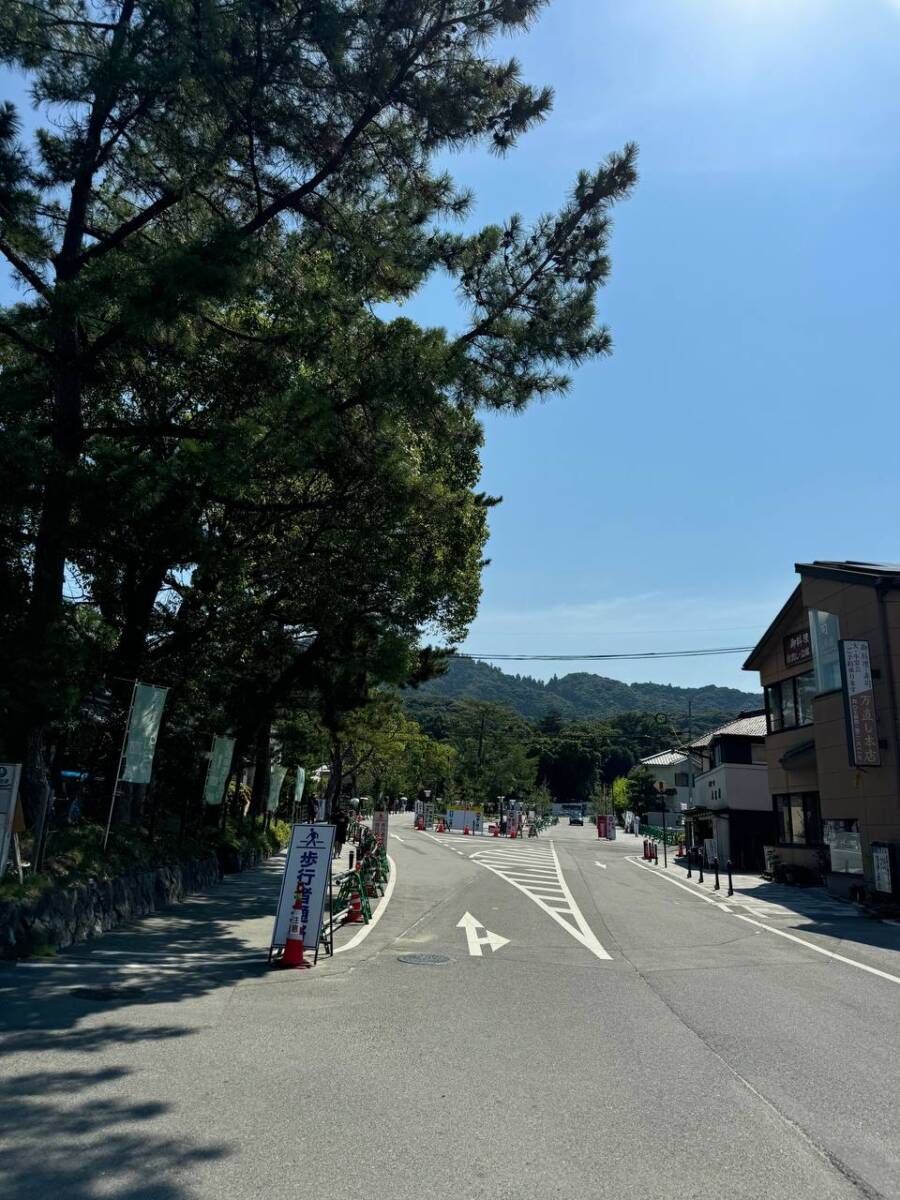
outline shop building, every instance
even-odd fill
[[[801,878],[812,875],[824,878],[832,892],[846,896],[868,893],[886,897],[897,894],[900,841],[900,737],[896,682],[900,674],[900,566],[852,562],[818,561],[795,565],[800,581],[745,663],[745,669],[759,672],[766,703],[766,765],[775,836],[765,849],[768,868]]]

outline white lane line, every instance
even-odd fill
[[[816,945],[796,935],[761,922],[737,912],[729,906],[721,903],[668,876],[659,874],[660,877],[741,920],[771,934],[785,938],[830,959],[856,968],[899,985],[900,977]],[[658,874],[653,868],[645,867],[638,861],[629,857],[625,860],[653,874]]]
[[[347,951],[355,948],[363,941],[379,922],[392,896],[396,882],[397,870],[394,860],[388,855],[388,861],[390,868],[388,883],[381,901],[368,925],[363,925],[357,933],[346,943],[334,949],[334,954]]]
[[[405,844],[405,840],[395,833],[392,833],[390,836],[394,838],[402,844]]]
[[[607,864],[600,863],[600,862],[595,860],[595,865],[596,865],[602,869],[607,869]]]
[[[565,882],[555,849],[551,843],[550,847],[556,870],[560,896],[569,906],[565,909],[552,906],[547,902],[558,898],[539,895],[532,887],[519,883],[511,875],[481,858],[474,860],[524,894],[581,944],[598,958],[602,960],[610,960],[611,956],[604,948],[586,922]]]

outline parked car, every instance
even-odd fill
[[[584,819],[582,814],[576,813],[570,813],[569,818],[569,822],[570,826],[584,826]]]

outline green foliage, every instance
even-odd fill
[[[523,675],[511,674],[482,661],[450,658],[446,673],[407,694],[407,706],[415,716],[430,704],[453,699],[474,699],[505,704],[527,718],[540,719],[550,711],[571,719],[604,719],[638,713],[643,722],[652,721],[653,714],[661,713],[672,718],[686,733],[688,701],[693,705],[693,731],[695,736],[743,710],[761,707],[760,694],[719,687],[685,688],[651,683],[627,684],[595,674],[583,672],[553,678],[546,683]]]

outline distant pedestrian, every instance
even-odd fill
[[[344,845],[347,839],[349,824],[348,813],[341,807],[335,817],[335,858],[340,857]]]

